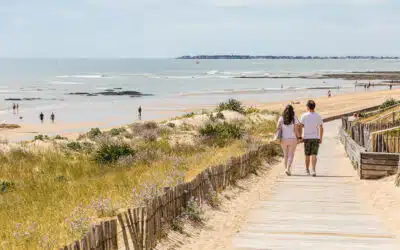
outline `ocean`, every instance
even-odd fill
[[[143,120],[164,119],[194,108],[209,107],[229,98],[236,98],[248,103],[268,102],[326,95],[327,90],[309,89],[311,87],[341,87],[332,90],[333,94],[354,91],[354,82],[334,79],[252,79],[234,78],[240,76],[308,76],[329,73],[337,73],[355,71],[369,71],[376,70],[385,71],[400,70],[400,60],[200,60],[198,64],[193,60],[157,59],[0,59],[0,122],[23,124],[39,123],[38,113],[43,112],[47,118],[53,111],[56,116],[56,121],[64,124],[82,123],[95,123],[102,127],[111,127],[137,120],[137,109],[140,104],[143,109]],[[115,88],[136,91],[152,95],[140,97],[118,96],[86,96],[68,95],[73,92],[98,92]],[[11,108],[14,102],[20,104],[20,113],[14,115]],[[9,98],[38,98],[30,101],[5,101]],[[83,125],[66,132],[82,132],[89,129]]]

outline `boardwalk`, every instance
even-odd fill
[[[379,217],[371,213],[357,198],[354,176],[355,171],[350,175],[343,174],[342,168],[352,168],[348,159],[344,157],[344,150],[336,138],[338,125],[336,121],[325,125],[326,131],[326,138],[320,152],[319,161],[316,178],[305,176],[303,161],[302,146],[298,147],[293,172],[293,176],[289,177],[282,174],[278,179],[271,195],[267,200],[263,200],[258,207],[251,211],[247,223],[234,238],[232,243],[233,249],[358,249],[376,249],[383,250],[400,248],[395,246],[397,240],[384,226]]]

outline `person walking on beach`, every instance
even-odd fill
[[[332,97],[331,96],[331,90],[328,90],[328,98]]]
[[[316,171],[317,157],[319,149],[320,144],[322,144],[324,131],[323,126],[323,121],[320,115],[315,112],[316,103],[312,100],[307,101],[307,112],[302,115],[300,120],[299,131],[301,136],[303,128],[304,130],[304,145],[305,159],[306,171],[309,176],[310,172],[310,159],[312,164],[312,170],[311,174],[315,177],[316,175]]]
[[[41,123],[43,123],[44,119],[44,114],[41,112],[39,116]]]
[[[139,120],[141,120],[142,114],[142,108],[140,105],[138,109],[138,114]]]
[[[55,115],[52,111],[51,117],[50,115],[50,118],[53,124],[55,120]]]
[[[298,127],[299,123],[298,119],[295,115],[294,109],[292,105],[287,105],[278,121],[277,130],[281,130],[281,146],[284,153],[284,158],[285,172],[289,177],[291,174],[291,169],[294,157],[295,152],[300,136]]]
[[[390,89],[391,91],[392,89],[392,84],[389,85]]]
[[[17,113],[15,112],[16,110],[16,104],[14,102],[12,106],[13,110],[13,114]]]

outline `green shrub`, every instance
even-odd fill
[[[126,129],[122,127],[120,128],[115,128],[111,129],[109,133],[110,133],[111,136],[117,136],[121,134],[122,133],[126,132]]]
[[[185,214],[189,219],[195,222],[202,222],[204,219],[204,212],[201,206],[200,204],[199,206],[199,201],[193,197],[188,201],[186,209]]]
[[[191,118],[195,116],[197,114],[193,112],[189,112],[191,113],[187,113],[182,116],[182,118]]]
[[[74,142],[70,142],[66,145],[67,147],[68,148],[72,150],[77,151],[81,150],[82,148],[81,144],[78,142],[72,141]]]
[[[241,123],[232,123],[224,122],[222,123],[209,123],[204,126],[205,127],[200,128],[200,135],[204,136],[208,138],[211,138],[215,144],[221,147],[226,145],[229,142],[235,139],[241,139],[246,131],[244,129]]]
[[[222,112],[218,112],[216,115],[216,118],[219,119],[224,120],[225,118]]]
[[[56,135],[54,138],[54,139],[59,140],[67,140],[68,138],[60,136],[61,135]]]
[[[229,110],[239,112],[237,113],[245,114],[246,110],[242,103],[239,101],[235,99],[229,99],[228,101],[220,103],[217,108],[217,111]]]
[[[42,141],[47,140],[49,140],[49,137],[46,135],[38,134],[40,135],[37,135],[34,137],[34,141],[38,140]]]
[[[8,191],[14,187],[15,185],[15,183],[11,181],[5,180],[0,180],[0,193],[4,193]]]
[[[382,109],[390,107],[400,103],[400,102],[392,98],[389,99],[388,99],[383,103],[381,104],[380,109]]]
[[[135,151],[128,145],[124,144],[102,143],[99,148],[95,153],[94,156],[95,161],[101,164],[113,163],[115,162],[121,157],[130,155],[133,156],[135,155]]]
[[[87,134],[87,136],[91,139],[93,139],[102,134],[101,130],[98,128],[92,128]]]
[[[260,109],[253,107],[251,107],[247,109],[245,113],[248,114],[256,113],[260,113],[261,112]]]

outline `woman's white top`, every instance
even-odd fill
[[[294,123],[289,125],[285,125],[283,119],[283,117],[280,117],[278,121],[278,127],[281,126],[282,128],[282,139],[297,139],[295,132],[295,125],[300,124],[296,116],[294,119]]]

